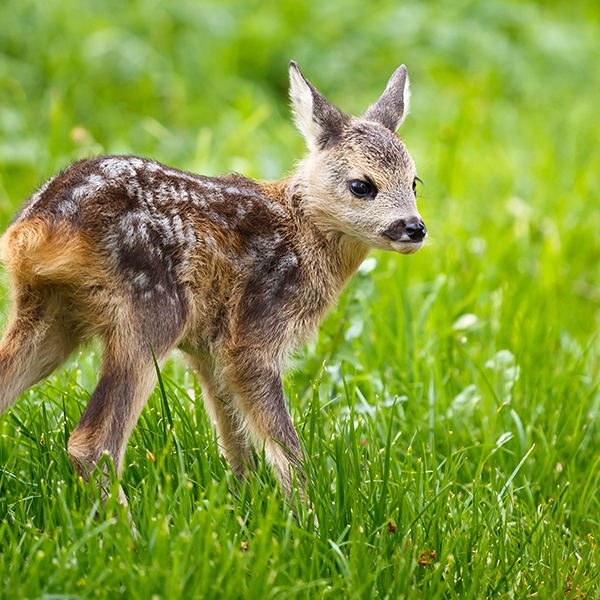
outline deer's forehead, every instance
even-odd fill
[[[365,173],[373,176],[378,174],[382,177],[395,177],[411,175],[414,170],[414,164],[404,144],[397,135],[374,123],[363,121],[358,121],[348,128],[340,140],[337,151],[340,158],[345,157],[349,167],[369,171]]]

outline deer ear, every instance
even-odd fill
[[[298,128],[305,138],[309,149],[324,148],[332,138],[340,134],[343,127],[350,118],[342,112],[324,97],[304,76],[296,62],[291,60],[289,69],[290,79],[290,96],[294,118]]]
[[[409,89],[409,80],[406,67],[402,64],[394,73],[391,77],[383,93],[379,99],[367,109],[363,118],[378,122],[393,132],[397,130],[405,118],[409,111],[410,92]]]

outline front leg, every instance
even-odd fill
[[[243,417],[235,407],[235,399],[219,385],[218,379],[215,375],[215,367],[206,356],[203,361],[193,354],[188,353],[190,361],[196,372],[201,385],[204,404],[210,419],[217,428],[218,440],[221,451],[226,457],[234,474],[241,479],[245,479],[254,467],[254,461]]]
[[[302,499],[306,496],[304,485],[306,480],[300,443],[285,401],[280,367],[271,359],[253,353],[249,354],[236,355],[230,370],[239,412],[243,415],[251,438],[258,452],[264,449],[267,460],[273,467],[288,496],[292,489],[295,478],[299,484],[299,494]]]

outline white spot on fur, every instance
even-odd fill
[[[153,161],[150,161],[146,163],[145,168],[150,172],[156,173],[157,172],[165,172],[165,169],[160,164]]]
[[[137,157],[131,157],[127,159],[131,165],[134,169],[139,170],[143,169],[145,166],[145,162],[141,159]]]
[[[190,193],[190,199],[192,204],[201,208],[203,208],[206,206],[206,202],[203,196],[202,196],[195,190],[191,190]]]
[[[184,233],[183,224],[181,218],[177,213],[172,218],[172,228],[173,234],[178,244],[184,245],[186,240]]]
[[[197,183],[203,188],[207,190],[211,190],[220,192],[223,188],[222,184],[216,182],[208,179],[202,178],[200,178],[194,182]]]
[[[149,277],[146,273],[142,272],[138,272],[136,276],[133,278],[132,283],[135,286],[139,288],[143,288],[147,287],[150,282],[150,278]]]
[[[82,185],[76,187],[72,189],[72,196],[75,200],[80,201],[84,199],[88,195],[89,191],[87,185]]]
[[[150,237],[148,231],[148,227],[147,223],[143,222],[139,224],[138,234],[140,241],[144,244],[148,244],[150,241]]]
[[[188,247],[192,247],[196,244],[197,240],[196,233],[191,223],[187,222],[185,225],[185,236],[186,242]]]
[[[248,205],[242,202],[237,202],[236,205],[236,215],[237,219],[242,220],[246,215],[248,211]]]
[[[86,181],[86,185],[93,189],[98,190],[105,186],[106,181],[101,175],[93,173],[93,174],[89,175]]]
[[[112,157],[104,160],[101,164],[101,169],[109,178],[120,179],[126,176],[134,176],[135,172],[128,160],[122,158]]]
[[[72,189],[71,191],[73,199],[79,202],[96,194],[106,187],[108,182],[105,178],[98,174],[92,174],[87,177],[84,183]]]
[[[290,253],[284,256],[279,263],[279,268],[284,271],[288,270],[297,266],[298,264],[298,259],[296,254],[291,250]]]
[[[65,218],[72,217],[77,212],[78,208],[77,204],[73,200],[69,199],[63,199],[57,207],[59,215]]]

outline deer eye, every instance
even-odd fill
[[[421,183],[422,184],[423,182],[418,177],[414,177],[416,178],[413,180],[412,188],[415,195],[416,196],[417,181]]]
[[[349,188],[351,193],[355,196],[359,198],[366,198],[370,196],[375,196],[377,191],[374,185],[370,182],[362,180],[357,179],[349,181]]]

